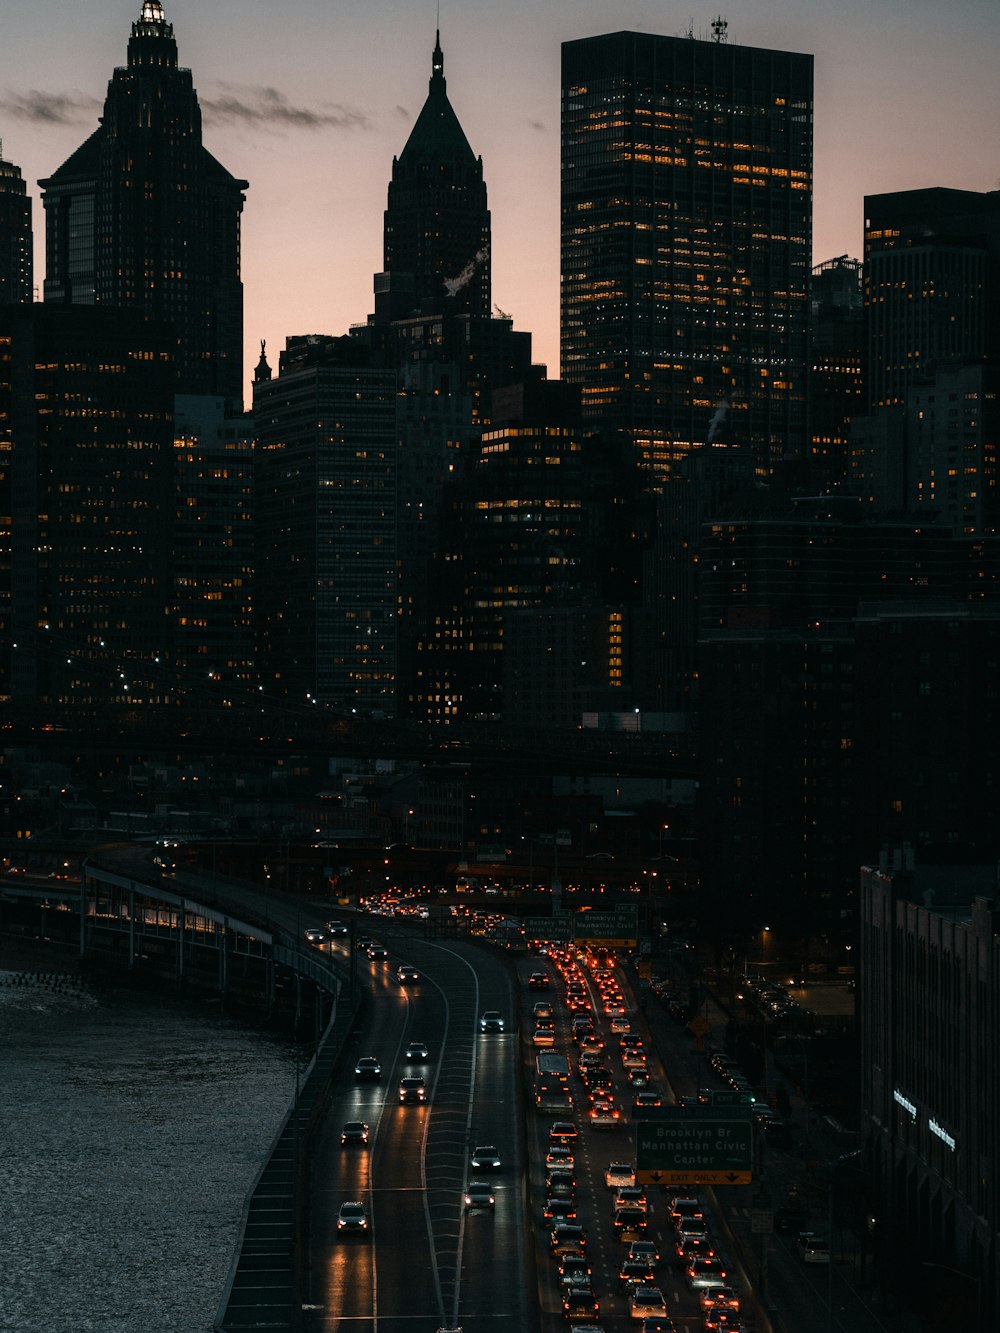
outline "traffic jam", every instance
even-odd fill
[[[749,1333],[741,1289],[720,1246],[708,1201],[695,1191],[644,1183],[636,1164],[636,1121],[650,1116],[671,1099],[658,1059],[643,1040],[631,1000],[619,982],[612,953],[547,945],[545,961],[532,958],[524,1025],[536,1118],[531,1167],[532,1206],[539,1223],[539,1287],[546,1327],[567,1327],[571,1333],[608,1333],[627,1328],[646,1333]]]

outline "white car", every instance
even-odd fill
[[[484,1033],[491,1032],[499,1032],[501,1033],[505,1031],[505,1024],[504,1019],[500,1011],[489,1010],[483,1012],[479,1023],[480,1031]]]
[[[634,1186],[636,1182],[635,1168],[630,1163],[612,1162],[608,1166],[605,1172],[605,1184],[610,1189],[616,1189],[626,1186]]]

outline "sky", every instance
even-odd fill
[[[704,37],[718,12],[727,19],[730,43],[812,53],[815,58],[814,262],[861,251],[864,194],[932,186],[984,190],[1000,187],[1000,81],[996,77],[1000,5],[994,0],[737,0],[703,7],[634,0],[440,0],[440,26],[449,97],[475,153],[482,155],[492,217],[493,300],[534,338],[534,358],[558,374],[560,43],[621,29]],[[373,310],[372,275],[382,267],[382,223],[393,156],[400,152],[428,91],[438,0],[163,0],[165,16],[174,25],[181,65],[192,68],[203,111],[205,144],[230,172],[251,182],[242,224],[247,377],[266,338],[271,365],[289,334],[342,334]],[[53,6],[33,0],[4,0],[0,55],[0,134],[4,157],[21,167],[34,201],[36,287],[44,277],[44,227],[37,181],[53,172],[95,128],[113,67],[125,64],[130,26],[141,10],[140,0],[86,0]]]

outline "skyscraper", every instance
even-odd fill
[[[32,269],[32,229],[31,202],[19,167],[2,157],[2,143],[0,143],[0,304],[29,303],[33,298]]]
[[[255,617],[259,632],[260,678],[265,690],[306,706],[312,701],[365,713],[393,711],[395,690],[396,548],[396,458],[395,371],[373,366],[369,349],[352,338],[314,336],[289,338],[276,378],[259,377],[254,387],[255,445],[254,471]]]
[[[240,278],[240,217],[248,182],[232,177],[203,146],[200,109],[190,70],[179,68],[176,40],[158,0],[144,0],[139,20],[132,24],[127,67],[116,69],[109,84],[100,126],[52,176],[41,181],[46,217],[46,256],[45,301],[136,308],[173,325],[178,338],[177,375],[178,393],[219,395],[233,402],[242,398],[242,284]]]
[[[708,441],[750,449],[759,473],[802,453],[806,439],[812,174],[812,56],[634,32],[618,32],[562,45],[561,348],[563,378],[582,387],[585,414],[631,433],[654,486],[662,485],[686,453]]]
[[[934,188],[865,197],[865,382],[868,416],[856,418],[851,431],[852,470],[859,492],[875,508],[919,513],[969,535],[999,530],[998,458],[1000,451],[1000,191],[982,193]]]
[[[380,323],[424,314],[457,313],[491,314],[490,219],[481,157],[475,156],[448,98],[439,33],[434,48],[428,96],[400,156],[394,159],[384,219],[384,272],[376,276],[376,321]]]

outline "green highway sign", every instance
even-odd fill
[[[594,943],[614,947],[634,947],[638,937],[638,910],[634,905],[605,912],[593,911],[577,912],[574,922],[574,938],[577,943]]]
[[[702,1184],[746,1184],[751,1182],[752,1154],[752,1123],[749,1118],[731,1114],[691,1115],[688,1108],[663,1108],[659,1117],[635,1121],[637,1181],[641,1183],[659,1183],[667,1185]],[[696,1108],[703,1113],[711,1108]]]
[[[755,1104],[756,1098],[752,1093],[727,1090],[713,1090],[711,1094],[711,1106],[718,1107],[749,1106]]]
[[[528,917],[522,918],[522,927],[528,939],[537,939],[560,942],[569,942],[573,937],[573,925],[571,915],[560,913],[551,917]]]

